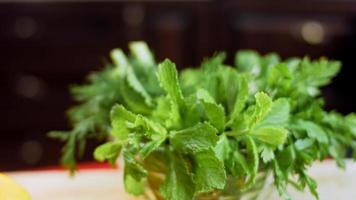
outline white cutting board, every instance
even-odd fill
[[[122,183],[122,174],[120,170],[108,169],[97,169],[93,170],[83,170],[71,179],[66,171],[47,171],[25,172],[19,172],[7,173],[25,187],[29,192],[34,200],[129,200],[138,199],[127,195],[124,191]],[[319,185],[318,189],[321,200],[356,200],[356,163],[348,162],[346,171],[338,170],[333,161],[327,161],[325,162],[316,164],[310,169],[310,173],[317,181]],[[290,190],[291,196],[297,200],[306,200],[313,199],[308,192],[298,192]],[[268,199],[273,200],[280,199],[274,190]],[[265,200],[267,198],[260,198]]]

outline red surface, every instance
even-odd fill
[[[116,169],[120,167],[117,165],[113,167],[108,163],[90,162],[83,162],[78,164],[77,168],[79,171],[83,170],[100,169]],[[68,170],[62,166],[47,166],[45,167],[40,167],[32,169],[30,169],[36,171],[41,170]]]

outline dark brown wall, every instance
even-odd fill
[[[352,94],[354,67],[354,55],[356,32],[356,2],[335,0],[325,1],[270,1],[266,3],[257,0],[249,1],[220,0],[220,1],[146,2],[129,3],[125,2],[89,3],[0,3],[0,89],[1,93],[0,104],[1,113],[0,118],[0,169],[17,169],[52,164],[56,164],[60,153],[60,143],[46,139],[45,133],[49,130],[69,128],[63,111],[72,103],[67,90],[69,84],[81,82],[87,73],[102,67],[102,60],[106,58],[109,50],[117,46],[125,49],[129,40],[146,40],[153,49],[158,59],[169,57],[177,63],[179,68],[189,65],[196,65],[206,56],[212,55],[214,51],[225,50],[229,53],[231,63],[235,50],[243,48],[252,48],[264,53],[277,50],[283,57],[309,55],[313,57],[325,56],[342,60],[345,64],[343,70],[332,87],[328,87],[324,91],[329,107],[346,113],[355,110],[355,98]],[[303,36],[303,29],[308,31],[308,26],[312,33],[315,28],[324,35],[320,42],[313,43]],[[90,159],[89,152],[86,159]]]

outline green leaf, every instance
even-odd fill
[[[223,64],[223,63],[226,58],[226,53],[222,52],[220,52],[215,54],[210,58],[206,59],[205,59],[201,65],[203,69],[210,71],[210,70],[214,70],[218,67]]]
[[[266,94],[264,92],[260,92],[255,94],[256,103],[254,111],[251,117],[250,116],[250,121],[249,123],[251,128],[253,127],[262,120],[263,120],[266,115],[270,112],[272,105],[272,101],[270,97]]]
[[[249,50],[238,51],[235,57],[235,66],[237,66],[238,70],[242,71],[243,72],[250,72],[254,74],[259,74],[260,70],[260,57],[257,52]]]
[[[233,120],[230,127],[231,127],[232,131],[227,131],[226,134],[233,136],[240,136],[244,135],[248,133],[250,129],[248,125],[249,125],[249,121],[248,114],[244,113],[245,114],[240,115],[234,119]]]
[[[169,168],[166,175],[166,178],[162,184],[161,183],[160,191],[164,199],[171,200],[192,200],[194,195],[195,189],[194,185],[195,185],[184,161],[180,155],[172,155],[172,152],[168,152],[169,154]]]
[[[181,152],[188,153],[193,153],[209,149],[214,147],[219,138],[216,134],[217,134],[217,130],[213,127],[210,125],[206,123],[200,123],[196,125],[196,126],[178,131],[171,131],[170,134],[170,141],[174,148],[179,151]]]
[[[296,149],[301,151],[302,150],[306,149],[310,147],[314,144],[315,140],[314,139],[306,138],[304,139],[300,139],[295,142],[295,147]]]
[[[142,148],[141,150],[140,148],[140,154],[144,160],[147,156],[148,156],[154,151],[158,149],[165,140],[165,138],[161,138],[163,139],[159,139],[157,140],[151,141],[145,144]]]
[[[150,153],[159,148],[162,143],[166,140],[167,136],[167,131],[164,127],[157,123],[146,118],[141,115],[136,115],[131,112],[127,110],[121,105],[113,106],[112,113],[112,123],[113,129],[112,131],[115,136],[121,139],[129,139],[129,142],[134,143],[139,143],[139,138],[141,133],[141,137],[145,136],[146,142],[140,150],[140,154],[144,160]],[[135,133],[134,138],[129,138],[129,133]]]
[[[257,126],[259,127],[266,126],[283,126],[287,125],[289,120],[290,108],[288,100],[284,98],[280,98],[275,101],[273,101],[271,109],[265,118],[260,122],[259,122]]]
[[[182,90],[184,93],[183,95],[187,96],[196,92],[196,89],[201,87],[203,78],[203,73],[201,69],[191,68],[187,69],[183,69],[180,73],[179,80],[180,78],[180,83]]]
[[[285,200],[292,200],[292,199],[289,194],[286,188],[287,181],[285,176],[280,168],[278,163],[277,160],[273,160],[272,165],[274,180],[274,184],[276,187],[278,191],[280,196]]]
[[[137,91],[129,84],[128,85],[128,81],[126,79],[121,82],[120,88],[123,99],[123,104],[131,110],[137,113],[141,113],[148,114],[151,112],[151,109],[149,105],[151,104],[151,100],[150,98],[146,99],[142,94]]]
[[[321,127],[313,122],[309,121],[302,120],[298,120],[296,123],[298,127],[298,129],[307,131],[308,137],[312,138],[321,143],[328,143],[328,139],[327,135]]]
[[[129,44],[129,48],[132,54],[136,60],[138,60],[142,66],[147,67],[152,67],[155,63],[153,56],[147,44],[148,43],[146,43],[142,41],[137,41],[133,42],[130,42]]]
[[[319,197],[318,193],[316,189],[317,189],[317,184],[315,180],[308,175],[307,176],[306,172],[303,170],[298,173],[299,175],[299,179],[300,183],[304,186],[307,185],[310,191],[316,199],[319,199]]]
[[[340,69],[341,63],[337,61],[329,61],[323,58],[319,60],[315,61],[311,61],[307,58],[304,58],[300,63],[294,75],[294,81],[297,85],[298,89],[300,93],[304,93],[312,97],[320,94],[319,87],[323,86],[329,83],[333,77],[337,74]]]
[[[143,167],[140,163],[137,162],[134,156],[131,152],[124,152],[124,157],[125,165],[124,163],[125,168],[124,169],[125,173],[127,173],[132,176],[135,180],[139,181],[147,177],[148,173]]]
[[[329,61],[323,58],[317,61],[310,62],[309,59],[303,59],[302,64],[301,62],[302,75],[304,75],[304,81],[308,81],[307,85],[318,86],[316,87],[322,86],[330,82],[331,78],[332,78],[339,72],[341,65],[341,63],[337,61]]]
[[[346,123],[352,135],[356,137],[356,114],[354,113],[347,115],[345,119],[346,121]]]
[[[116,73],[120,74],[121,76],[126,78],[126,80],[123,84],[127,84],[130,89],[130,90],[125,92],[129,95],[128,100],[127,102],[130,103],[130,98],[135,94],[130,94],[130,92],[132,93],[136,93],[142,97],[147,105],[151,105],[151,98],[150,96],[142,84],[137,77],[131,65],[128,61],[127,58],[121,49],[115,49],[111,51],[111,57],[115,64],[117,68]],[[125,89],[124,87],[122,90]],[[139,97],[134,97],[137,98]]]
[[[137,180],[132,177],[130,173],[124,172],[124,187],[126,192],[137,196],[142,195],[144,194],[145,184],[145,179]]]
[[[225,124],[225,114],[224,107],[221,105],[216,104],[214,100],[206,90],[200,89],[197,92],[197,98],[202,101],[202,102],[205,112],[207,115],[209,119],[209,121],[213,126],[219,130],[219,132],[223,132]]]
[[[230,147],[228,139],[225,134],[221,134],[217,143],[214,150],[215,152],[216,157],[223,161],[229,158],[229,156],[232,151],[231,147]]]
[[[346,149],[340,143],[340,142],[335,139],[332,139],[328,147],[328,151],[331,156],[336,162],[338,167],[345,169],[346,165],[344,160],[344,156],[346,153]]]
[[[72,130],[61,132],[52,132],[50,135],[66,143],[63,149],[62,163],[73,171],[78,158],[83,154],[88,138],[112,141],[98,147],[93,154],[96,159],[114,163],[122,150],[124,166],[124,187],[130,194],[143,195],[147,186],[160,187],[162,199],[175,200],[190,200],[201,197],[199,193],[213,191],[219,194],[230,195],[252,193],[254,188],[263,187],[262,174],[273,172],[275,185],[282,198],[291,199],[285,188],[290,183],[298,189],[309,187],[311,193],[317,197],[316,182],[306,174],[307,168],[317,160],[333,157],[339,166],[343,167],[346,150],[351,146],[356,159],[356,114],[345,116],[335,111],[324,111],[324,104],[319,88],[328,84],[340,69],[340,62],[323,59],[316,60],[293,58],[283,61],[274,53],[263,56],[253,51],[240,51],[236,55],[234,68],[224,64],[226,53],[219,53],[210,58],[204,60],[200,67],[184,70],[179,74],[174,63],[167,59],[157,66],[152,53],[145,42],[134,42],[129,44],[130,56],[126,56],[121,49],[114,49],[111,54],[112,63],[108,63],[104,70],[92,73],[85,84],[71,87],[71,92],[77,104],[67,112],[73,126]],[[164,180],[151,179],[154,172],[165,173]],[[295,175],[300,178],[294,182],[290,180]]]
[[[270,147],[266,145],[262,145],[264,146],[261,146],[261,157],[264,163],[267,163],[271,161],[275,158],[275,154],[274,153],[273,148]]]
[[[168,59],[167,59],[158,65],[158,76],[160,83],[161,86],[173,100],[181,106],[184,104],[182,92],[180,88],[178,79],[178,75],[175,64]]]
[[[182,113],[182,118],[181,122],[182,122],[180,127],[183,128],[191,127],[202,121],[202,119],[201,121],[202,115],[201,110],[198,110],[201,108],[197,101],[196,97],[194,97],[193,95],[185,99],[186,101],[185,100],[186,105],[184,110],[180,113]]]
[[[244,75],[238,73],[234,68],[222,64],[217,73],[217,92],[216,101],[223,105],[226,109],[225,110],[226,112],[231,114],[233,111],[235,102],[236,102],[237,95],[240,91],[239,87],[241,79],[240,77]]]
[[[220,72],[221,72],[223,65],[223,61],[225,60],[226,54],[224,53],[217,53],[212,57],[204,60],[202,64],[201,65],[202,75],[201,86],[205,89],[211,94],[213,98],[220,102],[220,98],[224,98],[222,92],[223,92],[221,76]]]
[[[280,63],[271,69],[269,74],[268,75],[268,80],[267,78],[268,84],[272,87],[280,87],[278,88],[282,91],[280,92],[287,92],[284,90],[289,90],[289,88],[291,84],[292,77],[293,77],[286,63]]]
[[[128,152],[124,152],[124,181],[125,191],[131,194],[136,195],[142,195],[144,191],[144,186],[145,182],[148,172],[137,162],[132,154]]]
[[[73,174],[74,174],[76,167],[75,149],[76,147],[76,134],[71,133],[71,134],[66,144],[63,149],[64,151],[64,152],[61,158],[61,162],[66,168],[70,169],[72,175]]]
[[[234,151],[232,154],[232,157],[227,160],[227,168],[229,171],[233,176],[242,177],[248,175],[250,172],[250,170],[245,157],[238,151]]]
[[[239,85],[239,89],[237,93],[236,99],[233,110],[231,116],[231,117],[236,118],[241,111],[242,111],[245,106],[246,102],[248,98],[249,93],[248,86],[248,82],[246,77],[244,76],[239,76],[239,81],[238,79]]]
[[[136,75],[132,69],[133,68],[129,68],[127,71],[127,82],[130,87],[131,88],[138,93],[144,98],[145,102],[147,105],[151,105],[152,104],[151,100],[152,101],[150,94],[148,94],[148,93],[142,84],[138,79]]]
[[[47,137],[58,139],[62,141],[67,141],[69,139],[70,133],[71,132],[61,131],[52,131],[47,134],[49,136]]]
[[[111,113],[112,135],[120,139],[125,139],[127,138],[130,131],[129,130],[127,127],[127,122],[132,123],[134,123],[136,119],[136,115],[131,112],[125,109],[125,107],[121,105],[116,105],[112,108]]]
[[[214,99],[209,93],[207,90],[203,89],[198,89],[196,95],[197,95],[197,99],[198,99],[204,102],[209,103],[216,103]]]
[[[153,140],[158,140],[163,139],[165,138],[167,134],[167,130],[161,125],[141,115],[136,115],[135,121],[131,128],[139,129],[144,132],[145,135],[149,137]]]
[[[294,163],[296,158],[296,154],[294,149],[293,146],[294,145],[289,145],[280,152],[277,157],[278,161],[279,164],[281,169],[286,171],[291,169]]]
[[[261,62],[263,63],[261,64],[267,67],[271,67],[274,66],[280,62],[281,62],[281,60],[280,56],[276,53],[272,52],[273,53],[269,53],[265,55],[264,55]]]
[[[259,166],[259,158],[257,148],[255,142],[252,138],[248,136],[245,141],[246,142],[247,152],[247,159],[246,159],[249,171],[249,176],[245,184],[242,188],[243,191],[245,191],[253,186],[253,184],[255,184],[256,179]]]
[[[210,150],[202,151],[194,154],[194,162],[193,169],[194,177],[194,181],[196,185],[196,193],[211,191],[215,189],[223,189],[225,185],[226,177],[224,166],[223,162],[216,157],[214,151]]]
[[[102,162],[106,160],[108,160],[110,164],[114,165],[116,160],[120,153],[122,145],[118,142],[109,142],[104,144],[103,144],[95,149],[94,154],[94,158],[99,161]]]
[[[129,133],[141,134],[151,140],[156,141],[152,143],[148,146],[146,146],[142,152],[146,152],[147,153],[153,151],[153,147],[158,148],[161,143],[166,139],[167,135],[167,130],[161,125],[144,117],[141,115],[137,115],[127,110],[121,105],[117,105],[113,107],[111,114],[112,122],[112,127],[113,127],[112,131],[113,135],[123,140],[128,138]]]
[[[265,143],[273,146],[277,146],[283,144],[287,138],[288,132],[286,129],[279,127],[275,127],[271,126],[271,127],[266,126],[266,127],[259,128],[252,131],[251,134],[253,136],[259,140]]]
[[[161,124],[168,128],[170,128],[177,124],[174,123],[178,121],[179,121],[179,114],[178,110],[172,110],[172,103],[168,97],[166,96],[164,96],[157,99],[157,104],[156,108],[152,113],[152,118],[157,121],[161,121],[162,122]],[[173,112],[176,111],[177,113]]]
[[[114,49],[110,52],[110,56],[117,68],[115,72],[119,75],[125,75],[127,70],[130,66],[126,56],[122,50],[120,49]]]

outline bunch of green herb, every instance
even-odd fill
[[[73,124],[73,130],[66,132],[52,132],[51,136],[66,140],[62,162],[73,170],[75,169],[75,159],[83,152],[86,139],[93,137],[106,138],[108,142],[98,147],[93,154],[98,161],[108,161],[113,164],[121,154],[124,166],[124,183],[126,191],[135,195],[145,194],[145,187],[159,188],[154,194],[158,199],[177,200],[191,200],[204,194],[223,193],[231,189],[242,193],[260,184],[259,174],[273,174],[275,187],[284,199],[291,199],[285,187],[289,184],[302,191],[306,186],[317,199],[316,183],[307,173],[308,167],[318,160],[332,156],[340,167],[345,167],[344,159],[347,148],[356,149],[356,114],[344,116],[334,111],[328,112],[323,109],[324,102],[320,94],[320,87],[327,85],[340,69],[340,62],[323,59],[316,60],[293,58],[282,61],[277,54],[269,54],[262,56],[253,51],[241,51],[236,53],[234,66],[224,65],[225,53],[219,53],[204,61],[199,68],[189,68],[178,73],[175,64],[167,59],[157,65],[145,42],[135,42],[130,44],[131,55],[127,57],[119,48],[111,52],[112,64],[108,64],[107,68],[90,76],[88,84],[73,87],[72,92],[79,104],[69,111],[69,116]],[[158,180],[153,179],[155,173],[165,174]],[[230,180],[238,180],[232,184]]]

